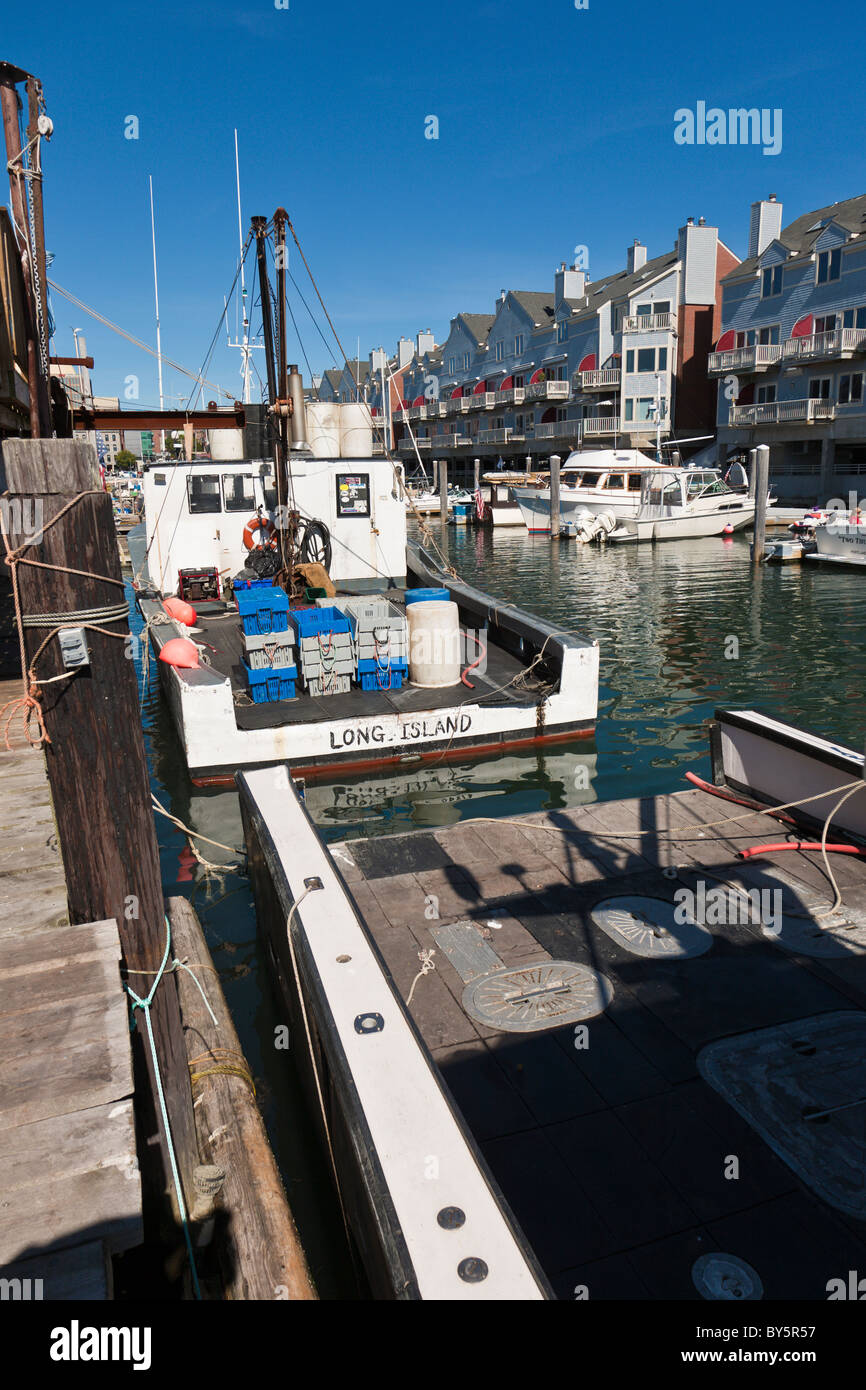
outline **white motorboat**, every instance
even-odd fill
[[[746,492],[730,488],[717,470],[675,468],[659,466],[643,472],[639,509],[636,515],[622,518],[619,525],[609,536],[610,540],[656,541],[700,538],[732,533],[753,523],[756,500]]]
[[[866,514],[858,508],[851,512],[841,511],[829,513],[824,520],[816,521],[813,530],[815,549],[807,558],[825,562],[859,567],[866,566]]]
[[[579,512],[609,512],[618,518],[638,515],[641,501],[641,480],[645,470],[654,470],[659,466],[637,450],[621,449],[617,450],[575,451],[570,455],[560,472],[560,516],[562,521],[573,521]],[[512,485],[511,492],[530,533],[549,533],[550,481],[539,482]]]

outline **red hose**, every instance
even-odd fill
[[[762,804],[750,799],[743,799],[706,782],[691,771],[686,771],[685,778],[704,791],[727,801],[747,807],[763,814],[767,814],[790,824],[796,824],[794,818],[782,812],[772,811]]]
[[[477,635],[460,629],[462,635],[475,641],[480,650],[477,658],[462,671],[461,678],[462,683],[470,689],[474,690],[476,687],[466,679],[467,674],[481,663],[487,655],[487,646]]]
[[[765,844],[738,851],[737,857],[744,860],[765,854],[781,852],[786,850],[819,851],[823,848],[819,842],[808,842],[799,841],[792,842]],[[835,844],[827,844],[823,847],[829,852],[866,856],[866,850],[851,845]]]

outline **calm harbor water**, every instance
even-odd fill
[[[598,726],[594,738],[507,756],[307,785],[307,807],[327,840],[386,834],[446,824],[474,815],[499,816],[682,789],[684,771],[709,772],[705,723],[719,705],[760,709],[859,748],[863,742],[863,693],[866,682],[866,578],[859,572],[816,565],[763,567],[753,579],[744,537],[598,549],[508,529],[495,533],[437,524],[430,527],[461,576],[495,596],[535,612],[564,629],[599,640],[601,656]],[[257,946],[255,918],[247,880],[230,867],[222,882],[205,881],[175,827],[158,817],[164,890],[194,898],[257,1085],[287,1189],[323,1297],[352,1293],[352,1273],[343,1249],[339,1216],[305,1116],[289,1055],[273,1048],[274,1029],[279,1023],[263,958]],[[198,791],[190,785],[170,718],[153,672],[142,703],[154,792],[172,813],[202,833],[240,849],[244,843],[235,793]],[[238,855],[202,844],[207,859],[237,863]]]

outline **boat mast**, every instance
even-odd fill
[[[157,263],[156,253],[154,209],[152,181],[152,176],[149,176],[150,202],[152,235],[155,305],[158,370],[158,381],[160,412],[164,409],[163,381],[161,349],[160,322],[158,294]],[[160,432],[160,450],[165,451],[165,432],[163,428]]]
[[[240,346],[242,358],[243,398],[245,404],[251,403],[251,352],[249,336],[249,322],[247,306],[247,293],[245,284],[241,200],[239,172],[238,136],[236,128],[234,131],[239,247],[243,336]]]

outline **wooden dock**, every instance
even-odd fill
[[[111,1297],[111,1256],[142,1242],[141,1195],[133,1119],[133,1087],[127,1004],[120,977],[120,941],[115,921],[68,926],[65,883],[43,751],[30,748],[17,725],[12,731],[13,751],[0,750],[0,1167],[0,1274],[4,1279],[30,1281],[6,1296],[52,1299],[103,1299]],[[0,683],[0,705],[20,694],[20,682]]]
[[[758,1273],[765,1299],[827,1299],[827,1282],[866,1268],[865,1048],[844,1049],[839,1056],[810,1043],[818,1018],[857,1028],[866,1018],[866,860],[834,854],[832,861],[853,926],[836,931],[838,954],[819,956],[820,914],[833,898],[819,855],[795,851],[746,862],[736,859],[738,848],[786,839],[780,822],[698,790],[530,815],[520,821],[467,821],[442,830],[331,845],[332,854],[405,1002],[415,982],[410,1012],[497,1181],[559,1298],[698,1300],[693,1270],[702,1255],[734,1256]],[[778,1134],[759,1126],[705,1078],[709,1052],[729,1041],[765,1036],[791,1025],[790,1046],[814,1066],[801,1085],[838,1088],[839,1110],[810,1126],[805,1108]],[[546,1021],[539,1031],[509,1031],[481,1022],[466,1009],[467,981],[485,970],[484,953],[504,967],[528,972],[551,960],[582,965],[602,974],[613,990],[608,1004],[579,1027]],[[672,902],[675,889],[721,883],[783,892],[786,925],[777,940],[756,922],[713,925],[701,955],[666,958],[658,936],[639,922],[602,930],[595,915],[605,900],[634,896]],[[797,1168],[784,1148],[794,1130],[808,1157]],[[700,825],[742,814],[746,821],[702,831]],[[419,977],[421,952],[432,951],[434,968]],[[799,909],[818,918],[804,928]]]

